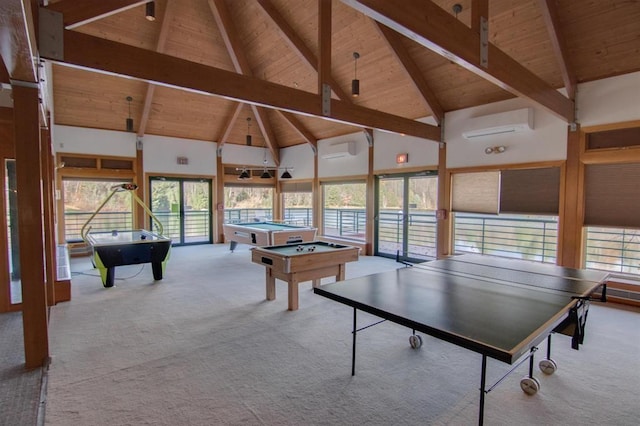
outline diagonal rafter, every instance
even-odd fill
[[[318,152],[317,151],[317,138],[302,125],[299,121],[294,114],[281,110],[277,110],[280,115],[288,122],[292,125],[297,132],[312,148],[314,153]]]
[[[161,26],[156,47],[156,52],[163,53],[165,48],[171,22],[176,9],[176,0],[167,0],[166,8],[163,16],[160,16]],[[149,83],[147,87],[140,124],[137,135],[141,137],[145,134],[155,90],[155,85]]]
[[[208,3],[226,46],[228,52],[232,60],[236,72],[248,76],[252,76],[252,72],[245,55],[244,55],[240,41],[226,5],[223,0],[208,0]],[[266,113],[262,107],[251,105],[252,109],[258,125],[261,131],[276,165],[279,165],[279,148]]]
[[[270,0],[258,0],[257,2],[268,17],[270,18],[289,46],[300,58],[305,63],[309,66],[316,72],[318,72],[318,60],[316,56],[308,46],[304,42],[275,7]],[[333,92],[341,99],[345,101],[352,101],[350,96],[342,89],[332,75],[327,75],[328,82],[331,86]]]
[[[376,22],[376,26],[381,34],[388,44],[395,55],[402,65],[406,73],[420,94],[425,105],[431,112],[437,123],[440,124],[444,117],[444,111],[440,103],[431,89],[425,80],[419,68],[410,55],[406,48],[402,43],[400,35],[388,27]]]
[[[223,146],[231,133],[233,126],[234,126],[239,115],[242,110],[244,104],[237,102],[233,106],[233,111],[230,116],[228,121],[226,122],[220,135],[217,139],[217,146],[218,156],[221,156]]]
[[[575,100],[575,94],[577,83],[577,79],[574,71],[569,61],[569,57],[565,39],[562,35],[556,8],[555,2],[551,0],[539,0],[538,2],[545,22],[548,29],[553,50],[559,65],[564,83],[569,99]]]
[[[491,43],[488,43],[488,66],[481,66],[480,53],[480,35],[472,29],[463,24],[430,0],[395,2],[384,0],[341,0],[346,4],[375,20],[389,27],[429,49],[517,96],[527,98],[568,122],[573,122],[575,118],[574,102],[561,94],[548,84]]]
[[[101,0],[84,0],[80,1],[74,0],[63,0],[49,5],[46,8],[50,10],[62,13],[64,18],[63,19],[64,24],[67,29],[72,29],[89,23],[121,12],[147,3],[150,0],[111,0],[107,1]]]
[[[414,120],[360,106],[335,99],[331,99],[331,115],[326,115],[322,113],[319,95],[179,58],[73,31],[64,30],[61,42],[63,47],[40,51],[41,57],[63,65],[132,78],[160,85],[202,94],[216,96],[237,101],[314,117],[360,127],[367,127],[414,136],[437,142],[441,141],[441,128]],[[52,33],[44,31],[43,37],[51,37]],[[59,51],[64,52],[61,58],[57,56]]]

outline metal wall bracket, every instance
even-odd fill
[[[331,88],[328,84],[324,83],[322,85],[322,114],[325,116],[330,116],[331,114]]]
[[[40,56],[51,59],[64,61],[64,30],[63,13],[57,12],[40,7],[39,10],[39,19],[38,44]]]
[[[480,17],[480,65],[485,68],[488,68],[488,47],[489,43],[488,36],[488,20],[484,17]]]
[[[143,150],[143,138],[139,136],[137,136],[136,139],[136,150],[141,151]]]

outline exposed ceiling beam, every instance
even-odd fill
[[[488,66],[483,68],[480,59],[480,35],[429,0],[394,2],[386,0],[341,0],[346,4],[375,20],[389,27],[455,63],[465,68],[515,95],[529,99],[568,122],[574,122],[574,102],[566,97],[492,44],[488,42]]]
[[[260,5],[267,16],[272,20],[276,27],[290,47],[300,58],[316,72],[318,72],[318,60],[316,56],[308,46],[304,42],[274,6],[270,0],[258,0],[258,4]],[[341,99],[345,101],[351,101],[350,95],[343,90],[332,75],[328,75],[328,80],[334,93]]]
[[[319,48],[318,63],[318,93],[322,98],[324,85],[330,85],[329,81],[331,73],[331,43],[332,35],[331,26],[332,22],[331,0],[318,0],[318,44]]]
[[[321,99],[319,95],[251,77],[193,62],[179,58],[73,31],[65,30],[63,34],[63,60],[56,60],[51,52],[41,51],[42,57],[58,63],[137,79],[169,87],[205,94],[219,96],[237,101],[288,111],[297,114],[307,115],[360,127],[369,127],[396,133],[404,134],[439,142],[441,138],[440,128],[403,117],[351,104],[335,99],[331,99],[331,113],[328,117],[322,114]]]
[[[236,72],[248,76],[254,76],[247,59],[243,52],[243,48],[228,10],[223,0],[207,0],[228,52],[230,56]],[[252,110],[258,125],[269,149],[276,165],[279,165],[279,147],[265,111],[252,104]]]
[[[0,5],[0,47],[0,52],[10,78],[11,83],[25,83],[38,84],[37,59],[37,50],[35,32],[32,16],[30,0],[1,0]]]
[[[574,100],[577,83],[577,79],[574,71],[570,63],[568,51],[565,39],[561,31],[555,1],[551,0],[540,0],[538,1],[542,14],[543,18],[548,29],[553,50],[559,65],[565,87],[569,98]]]
[[[223,131],[217,139],[217,146],[218,156],[221,156],[221,148],[226,142],[239,115],[243,108],[244,104],[240,103],[234,103],[233,111],[227,122],[223,128]]]
[[[317,140],[314,135],[305,128],[300,122],[295,115],[285,111],[277,110],[284,119],[292,125],[292,126],[297,132],[311,147],[314,153],[317,153]]]
[[[402,43],[401,37],[398,33],[386,26],[376,22],[376,26],[396,57],[402,65],[407,75],[421,95],[424,104],[431,112],[438,125],[441,123],[444,117],[444,111],[440,103],[424,78],[419,68],[405,47]]]
[[[156,47],[156,51],[160,53],[164,52],[171,22],[176,9],[176,0],[167,0],[166,7],[163,15],[158,17],[161,23],[161,26]],[[137,135],[141,138],[145,133],[148,122],[155,90],[155,86],[152,84],[148,84],[146,93],[143,105],[143,109]]]
[[[68,29],[72,29],[106,17],[107,17],[146,3],[150,0],[111,0],[107,1],[101,0],[62,0],[46,7],[47,9],[62,13],[64,25]]]

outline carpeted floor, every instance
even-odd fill
[[[2,345],[0,349],[0,426],[35,426],[37,422],[43,372],[41,368],[25,370],[23,326],[21,311],[0,314],[0,333]]]
[[[264,301],[264,267],[251,263],[249,247],[241,246],[232,254],[225,245],[174,248],[164,280],[154,283],[149,265],[116,268],[116,288],[104,289],[88,259],[73,259],[72,301],[52,307],[50,323],[52,363],[49,371],[46,419],[48,425],[403,425],[431,424],[446,425],[476,424],[481,356],[428,336],[421,350],[412,350],[408,343],[409,330],[387,322],[359,333],[356,377],[350,376],[352,309],[313,294],[310,283],[301,285],[299,311],[287,311],[286,284],[277,282],[278,298],[272,302]],[[640,309],[608,305],[592,305],[585,343],[578,352],[570,349],[569,337],[554,337],[554,357],[560,368],[553,376],[538,376],[543,387],[535,396],[526,396],[518,385],[527,368],[524,364],[487,396],[485,422],[489,424],[637,425],[640,412]],[[347,264],[347,278],[396,268],[398,264],[386,259],[363,257],[360,262]],[[506,364],[489,360],[489,380],[496,379],[509,369]],[[359,314],[360,325],[375,321],[375,317]]]

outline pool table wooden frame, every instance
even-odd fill
[[[313,241],[300,244],[306,250],[301,252],[295,252],[297,244],[266,247],[252,247],[252,262],[265,266],[266,300],[275,300],[276,296],[275,279],[279,279],[288,283],[288,310],[294,311],[299,308],[299,299],[298,284],[307,281],[312,281],[313,288],[319,286],[321,278],[335,276],[337,282],[345,279],[345,266],[347,262],[358,261],[360,248],[338,244],[331,246],[332,243]],[[308,246],[322,247],[317,251],[306,251]]]
[[[285,244],[308,242],[316,239],[316,228],[301,226],[297,226],[272,222],[246,222],[248,223],[223,224],[223,229],[225,241],[230,242],[230,250],[234,251],[238,243],[247,244],[257,246],[273,246]],[[269,229],[261,228],[260,225],[266,225],[280,227],[283,229]]]

